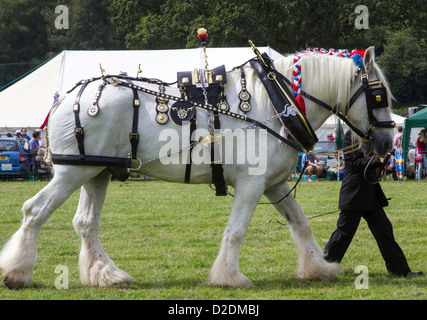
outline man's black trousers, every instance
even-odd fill
[[[366,221],[377,243],[383,258],[385,261],[388,272],[393,274],[406,276],[411,271],[404,255],[400,247],[397,243],[394,238],[392,225],[380,204],[375,202],[373,210],[364,212],[357,211],[341,210],[337,223],[337,228],[332,235],[324,250],[326,260],[332,262],[341,262],[349,246],[358,227],[362,216]],[[362,260],[360,264],[364,264]]]

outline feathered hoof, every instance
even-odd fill
[[[224,287],[228,286],[240,288],[249,288],[254,287],[254,285],[247,277],[240,273],[237,273],[233,275],[228,275],[223,274],[219,276],[216,276],[212,274],[209,276],[208,283],[209,286]]]
[[[30,287],[31,283],[31,279],[30,281],[25,281],[20,278],[21,277],[17,277],[10,275],[5,275],[3,278],[3,282],[6,287],[11,290],[18,290]]]
[[[301,279],[312,280],[331,281],[335,279],[341,268],[339,263],[330,263],[326,261],[320,265],[318,265],[314,268],[307,269],[299,269],[297,272],[297,277]]]
[[[87,273],[83,275],[81,273],[81,282],[86,285],[92,286],[105,287],[116,285],[118,286],[122,285],[126,285],[134,282],[134,279],[124,271],[118,268],[113,265],[104,265],[100,263],[91,268]]]

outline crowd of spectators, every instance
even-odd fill
[[[28,134],[28,128],[23,128],[15,131],[15,134],[10,133],[6,133],[6,137],[17,140],[23,148],[27,153],[28,157],[29,165],[27,166],[28,170],[27,174],[33,179],[44,180],[50,180],[52,176],[52,164],[48,163],[44,160],[45,150],[45,141],[42,137],[42,130],[40,129],[34,130],[32,133],[32,139]]]

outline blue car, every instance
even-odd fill
[[[30,167],[31,167],[30,159],[28,150],[25,149],[18,140],[7,138],[0,138],[0,177],[6,177],[10,178],[15,177],[19,177],[26,178]]]

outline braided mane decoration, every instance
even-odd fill
[[[293,61],[294,62],[293,69],[293,93],[303,113],[305,114],[305,103],[303,98],[301,94],[302,79],[301,76],[301,64],[300,59],[301,61],[302,54],[297,54],[299,55],[296,55]]]
[[[292,87],[295,98],[304,114],[305,114],[305,102],[301,94],[302,81],[301,74],[301,60],[302,56],[306,53],[312,53],[332,55],[342,57],[351,58],[357,67],[363,67],[363,59],[365,50],[354,49],[350,52],[346,49],[331,49],[327,50],[323,48],[320,49],[316,48],[311,49],[307,48],[305,52],[300,53],[296,54],[293,63],[293,83]]]

